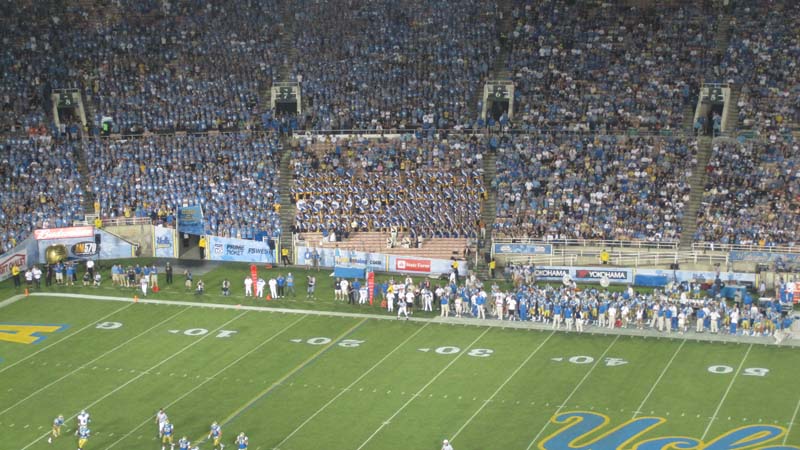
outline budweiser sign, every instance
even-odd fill
[[[90,226],[82,226],[78,227],[60,228],[44,229],[34,230],[34,238],[37,240],[49,240],[92,237],[94,234],[94,227]]]

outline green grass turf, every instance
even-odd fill
[[[250,435],[251,449],[439,449],[442,438],[452,438],[456,449],[534,449],[563,426],[548,422],[556,412],[595,411],[610,417],[610,429],[636,416],[658,416],[667,420],[640,439],[675,435],[711,439],[752,422],[788,426],[800,403],[800,395],[794,387],[800,355],[795,349],[650,338],[583,335],[472,326],[186,307],[181,300],[383,314],[378,306],[355,306],[332,302],[332,280],[324,270],[318,273],[317,299],[305,301],[305,270],[291,269],[298,283],[298,299],[264,300],[243,299],[241,283],[248,266],[232,264],[203,275],[209,292],[201,298],[185,291],[179,274],[174,285],[148,298],[176,302],[167,306],[32,296],[0,309],[0,323],[61,324],[68,326],[29,346],[0,340],[0,430],[5,448],[75,448],[75,437],[66,433],[50,446],[41,438],[59,412],[71,417],[86,406],[93,415],[93,435],[87,448],[161,448],[154,438],[153,414],[166,406],[179,437],[202,438],[213,420],[223,423],[228,445],[240,430]],[[102,288],[52,287],[42,291],[132,297],[134,290],[110,287],[108,273]],[[233,297],[221,297],[218,288],[223,277],[233,280]],[[793,425],[785,444],[800,445],[800,426]],[[0,300],[16,293],[7,281],[0,285]],[[112,330],[96,329],[98,322],[121,322],[123,327]],[[747,368],[769,368],[766,377],[746,376]],[[730,366],[734,373],[712,374],[708,366]],[[477,348],[492,350],[488,357],[470,356]],[[210,332],[192,337],[183,331],[203,328]],[[217,338],[222,329],[237,331],[231,337]],[[264,277],[288,271],[282,268],[266,271]]]
[[[648,338],[583,335],[486,327],[193,307],[110,302],[34,295],[0,309],[0,323],[68,324],[35,344],[0,343],[0,431],[5,449],[75,448],[75,438],[68,432],[50,445],[40,438],[48,431],[53,417],[60,413],[70,417],[86,406],[94,418],[89,449],[158,449],[152,415],[165,406],[180,436],[203,438],[212,420],[222,422],[228,445],[239,430],[249,434],[252,449],[438,449],[443,438],[453,438],[455,449],[533,449],[562,427],[548,422],[555,412],[594,411],[609,416],[611,428],[637,416],[658,416],[667,420],[640,439],[673,435],[712,439],[740,426],[762,422],[788,426],[800,402],[800,395],[793,385],[800,359],[797,349]],[[120,294],[113,289],[61,288],[66,292]],[[197,300],[177,290],[163,292],[165,300]],[[786,444],[800,445],[800,426],[793,425]],[[735,372],[715,375],[707,370],[710,365],[729,365]],[[97,329],[97,322],[121,322],[123,327],[111,330]],[[360,309],[336,304],[318,299],[332,310],[352,311]],[[764,377],[745,375],[747,368],[769,368]],[[210,332],[190,337],[183,332],[203,328]],[[216,337],[223,330],[237,331],[229,337]],[[361,307],[361,311],[379,312],[376,307]],[[292,300],[271,302],[292,306]]]

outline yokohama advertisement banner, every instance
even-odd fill
[[[54,240],[76,238],[93,238],[94,234],[94,227],[90,226],[82,226],[78,227],[60,228],[55,228],[34,230],[34,238],[37,240]]]
[[[562,281],[566,276],[578,282],[599,282],[606,278],[611,283],[633,283],[633,269],[616,268],[612,269],[608,268],[586,267],[550,266],[539,266],[534,269],[534,274],[538,280],[545,280]]]

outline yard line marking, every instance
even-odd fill
[[[35,396],[37,394],[49,388],[79,371],[90,366],[93,363],[104,357],[117,351],[124,346],[146,334],[177,316],[190,309],[190,307],[186,307],[149,328],[130,338],[124,342],[105,352],[85,363],[76,367],[76,368],[57,379],[43,386],[24,398],[18,401],[0,412],[0,416],[6,413]],[[97,369],[96,365],[93,369]]]
[[[507,384],[529,361],[550,339],[556,332],[552,331],[543,342],[540,343],[527,358],[523,361],[495,391],[477,410],[452,436],[449,440],[454,441],[457,437],[488,404],[493,401],[494,398]]]
[[[390,417],[371,435],[355,450],[361,450],[369,442],[388,424],[399,414],[418,396],[433,383],[450,367],[464,355],[468,353],[468,350],[480,340],[491,328],[487,328],[473,341],[467,346],[451,361],[432,378]]]
[[[242,413],[268,394],[295,374],[303,369],[309,364],[316,360],[319,356],[331,349],[343,339],[365,323],[367,318],[361,320],[332,340],[304,361],[295,367],[282,377],[274,382],[268,387],[260,392],[248,401],[242,406],[229,415],[227,418],[220,422],[220,425],[225,425],[229,423]],[[200,438],[194,440],[196,446],[206,441],[206,435],[205,434]]]
[[[684,339],[674,353],[656,380],[651,387],[651,388],[639,406],[634,412],[632,419],[634,419],[641,413],[644,406],[654,391],[656,387],[662,379],[675,359],[678,354],[681,350],[686,342],[686,339]]]
[[[798,414],[798,410],[800,410],[800,399],[799,399],[790,422],[788,425],[783,441],[783,445],[786,445],[789,436],[791,432],[792,427],[794,424]],[[760,423],[760,418],[759,421]]]
[[[359,382],[368,375],[393,354],[408,343],[413,338],[426,328],[431,323],[428,322],[407,338],[365,372],[348,386],[342,390],[334,397],[309,417],[294,430],[286,436],[283,440],[273,447],[274,450],[278,449],[282,445],[301,429],[335,401]]]
[[[308,316],[302,316],[291,323],[259,344],[224,367],[215,373],[211,377],[207,377],[204,381],[196,385],[190,390],[171,402],[164,406],[165,409],[175,404],[218,376],[225,371],[264,346],[288,330]],[[148,418],[136,427],[108,446],[106,450],[111,448],[137,431],[142,427],[151,422],[151,418]]]
[[[750,352],[754,344],[750,344],[736,371],[732,377],[730,382],[724,394],[712,416],[712,418],[709,422],[700,440],[704,441],[715,419],[718,415],[724,402],[728,395],[738,375],[741,371],[746,359]]]
[[[89,409],[120,390],[126,387],[154,369],[164,364],[211,336],[219,330],[243,316],[248,312],[244,311],[221,325],[210,332],[200,337],[164,359],[145,371],[137,375],[99,398],[81,409]],[[50,433],[45,433],[32,441],[20,450],[26,450],[45,437]],[[76,417],[75,414],[66,419],[66,422]]]
[[[604,360],[605,356],[617,341],[621,335],[617,335],[615,338],[596,361],[572,391],[552,415],[551,417],[557,416],[569,401],[589,377],[595,368]],[[550,422],[548,420],[533,439],[526,449],[526,450],[530,450],[548,426]]]
[[[134,305],[133,302],[120,308],[102,317],[91,322],[85,326],[72,333],[71,333],[25,357],[7,366],[0,369],[0,373],[1,373],[23,362],[50,348],[60,343],[65,340],[74,336],[89,328],[96,326],[97,323]],[[0,303],[0,307],[5,306]]]

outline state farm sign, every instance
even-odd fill
[[[34,238],[37,240],[50,240],[76,238],[86,238],[94,236],[94,227],[90,226],[82,226],[80,227],[58,228],[34,230]]]
[[[397,266],[394,268],[398,271],[415,272],[422,272],[429,273],[431,270],[431,264],[430,260],[411,259],[403,258],[398,258],[395,265]]]

